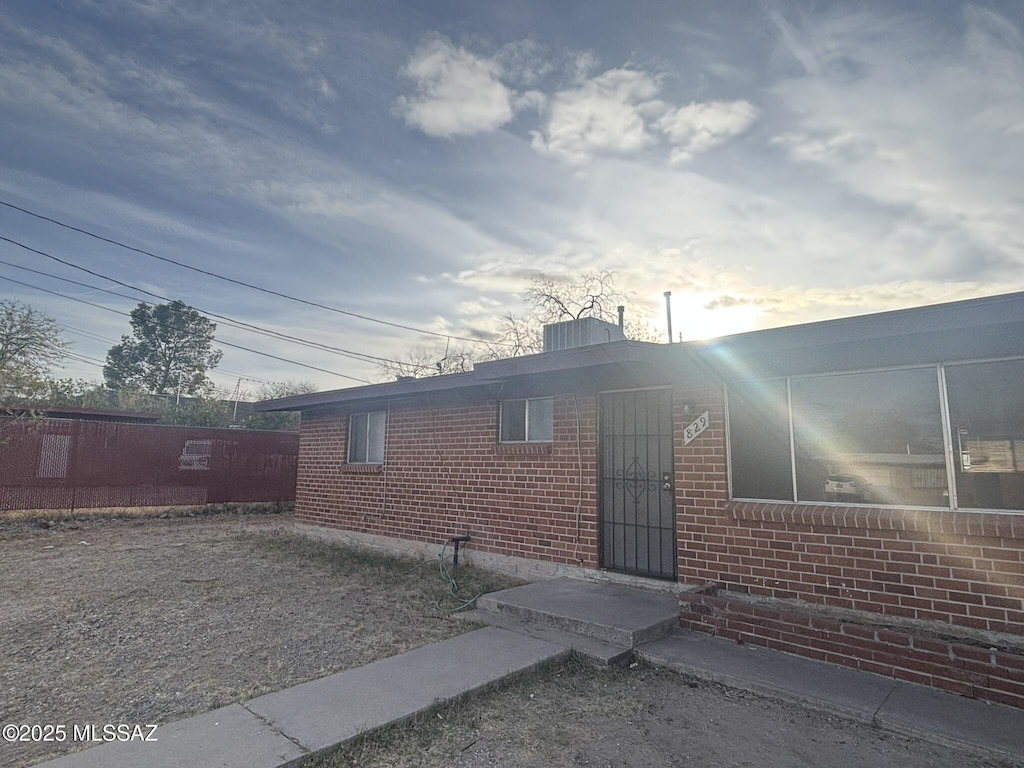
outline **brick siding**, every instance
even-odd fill
[[[703,589],[683,600],[682,621],[690,628],[1017,706],[1024,703],[1024,515],[729,501],[722,394],[717,390],[677,391],[677,401],[692,402],[690,413],[711,412],[711,428],[686,447],[676,436],[679,581]]]
[[[301,429],[296,515],[301,522],[442,545],[449,537],[470,533],[474,550],[596,568],[597,534],[596,398],[579,397],[583,481],[581,491],[574,398],[570,395],[554,398],[554,441],[550,444],[501,444],[497,442],[498,407],[495,401],[461,405],[439,404],[392,407],[389,414],[385,466],[346,464],[348,412],[304,416]],[[580,521],[577,547],[577,508]]]
[[[729,501],[723,399],[720,387],[674,391],[678,572],[683,591],[681,621],[686,627],[1017,706],[1024,704],[1024,515]],[[597,449],[596,396],[579,396],[581,455],[577,453],[576,408],[572,394],[555,397],[553,444],[505,445],[497,444],[497,402],[401,405],[390,409],[385,467],[346,463],[348,411],[303,415],[296,514],[301,522],[441,545],[450,536],[470,533],[474,549],[505,555],[597,568]],[[682,428],[706,409],[711,414],[710,428],[684,446]]]

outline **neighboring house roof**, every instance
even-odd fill
[[[567,392],[601,378],[625,387],[709,376],[726,381],[972,359],[1024,356],[1024,292],[743,333],[707,341],[670,344],[618,341],[532,355],[478,363],[471,372],[370,385],[266,401],[255,404],[255,411],[301,410],[350,404],[434,397],[471,390],[505,392],[505,384],[528,379],[542,381],[556,377]]]
[[[15,406],[4,410],[13,413],[21,414],[28,413],[41,413],[45,418],[90,421],[146,423],[156,422],[161,418],[161,414],[102,409],[67,407],[46,407],[37,409],[20,406]]]

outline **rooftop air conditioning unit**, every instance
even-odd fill
[[[626,339],[623,331],[618,325],[593,318],[582,318],[573,320],[545,325],[543,329],[543,346],[544,352],[548,352]]]

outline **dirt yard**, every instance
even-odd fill
[[[48,724],[165,723],[205,710],[408,650],[471,629],[435,606],[447,591],[433,563],[426,565],[328,546],[289,535],[290,516],[222,516],[208,518],[61,523],[46,530],[30,523],[0,525],[0,723]],[[649,668],[598,670],[574,661],[541,671],[309,762],[309,768],[354,766],[437,767],[528,766],[738,766],[878,768],[1002,768],[1024,764],[988,758],[882,732],[871,727]],[[79,745],[0,745],[0,766],[11,768],[54,757]],[[509,586],[509,581],[461,568],[462,595]]]
[[[371,736],[358,743],[309,762],[303,768],[482,768],[489,765],[504,768],[567,768],[587,765],[596,768],[643,768],[677,766],[703,768],[1019,768],[1023,761],[995,759],[888,733],[866,725],[762,697],[690,680],[671,672],[649,668],[599,670],[577,661],[519,679],[491,692]]]
[[[435,605],[448,591],[434,563],[413,569],[418,563],[336,548],[286,534],[290,515],[222,517],[59,523],[46,530],[31,522],[0,525],[0,724],[49,724],[164,723],[391,655],[470,630]],[[37,745],[0,743],[0,767],[25,766],[81,746],[72,743]],[[460,567],[461,595],[510,586],[512,582]]]

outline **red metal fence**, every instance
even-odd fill
[[[0,510],[25,509],[73,510],[79,508],[190,505],[227,502],[293,501],[295,496],[299,436],[295,433],[217,429],[46,419],[0,419]]]

